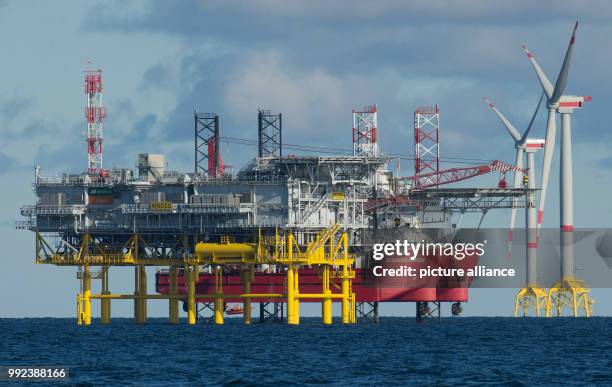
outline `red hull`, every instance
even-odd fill
[[[468,300],[468,288],[452,288],[446,289],[431,287],[426,288],[372,287],[362,286],[360,269],[356,269],[356,277],[353,281],[353,290],[356,295],[357,302],[408,302],[427,301],[464,302]],[[257,294],[269,293],[278,294],[286,294],[286,275],[282,273],[256,273],[252,286],[251,292]],[[322,286],[318,271],[311,269],[301,269],[299,276],[299,293],[320,293]],[[243,286],[238,272],[223,275],[223,293],[229,297],[224,298],[225,302],[242,302],[241,298],[231,298],[231,295],[238,295],[243,293]],[[213,273],[200,273],[196,286],[196,294],[213,294],[215,278]],[[169,294],[168,273],[160,272],[156,276],[156,291],[161,294]],[[187,290],[181,273],[179,273],[178,284],[180,293],[185,295]],[[272,298],[253,298],[253,302],[279,302],[283,300]],[[306,299],[301,302],[317,302],[322,300],[314,299]],[[339,289],[332,285],[333,293],[339,293]]]

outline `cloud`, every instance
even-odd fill
[[[170,68],[166,65],[158,63],[145,71],[142,78],[142,82],[140,87],[143,91],[149,89],[153,87],[162,88],[167,88],[172,86],[172,84],[175,80]]]
[[[18,97],[16,98],[12,98],[7,101],[3,101],[0,105],[0,118],[2,118],[6,121],[9,122],[13,120],[22,113],[29,108],[32,104],[32,99],[28,98]]]
[[[0,152],[0,175],[2,175],[8,172],[16,166],[17,164],[16,160]]]
[[[512,149],[501,151],[508,140],[497,119],[481,101],[484,93],[494,99],[515,126],[522,128],[527,124],[541,91],[534,74],[519,45],[527,41],[550,78],[554,78],[561,62],[573,21],[578,17],[583,21],[567,91],[593,89],[594,101],[574,117],[574,126],[580,130],[574,142],[612,141],[597,118],[606,113],[605,101],[612,98],[612,87],[597,87],[608,82],[605,67],[591,64],[590,57],[595,55],[598,63],[610,63],[612,54],[595,48],[598,37],[612,34],[608,20],[612,13],[612,7],[602,1],[591,1],[588,7],[564,0],[554,10],[544,3],[520,2],[497,4],[474,0],[460,3],[440,1],[394,2],[292,2],[266,1],[234,3],[153,1],[125,7],[123,2],[104,3],[92,9],[96,17],[88,19],[88,27],[100,31],[133,34],[144,32],[173,37],[184,43],[181,53],[149,67],[143,74],[140,89],[152,94],[158,89],[173,93],[173,103],[166,114],[155,114],[156,119],[145,124],[146,114],[132,114],[121,127],[131,143],[139,132],[142,141],[159,138],[170,147],[193,142],[193,110],[220,113],[222,136],[256,138],[256,108],[266,108],[283,113],[284,141],[350,148],[351,107],[378,103],[381,146],[388,152],[412,154],[412,111],[417,106],[440,104],[442,111],[443,156],[469,156],[475,159],[513,159]],[[234,145],[223,144],[222,151],[231,153],[225,160],[240,164],[248,153]],[[544,137],[545,115],[543,109],[533,129],[533,136]],[[148,127],[147,131],[135,132],[143,125]]]
[[[612,169],[612,156],[608,156],[608,157],[601,158],[598,163],[598,164],[602,169],[603,171],[607,171]]]
[[[159,31],[180,36],[194,37],[221,36],[228,40],[237,39],[242,41],[281,40],[296,33],[301,33],[305,26],[313,26],[309,31],[314,35],[321,30],[341,30],[345,29],[368,32],[411,24],[419,26],[437,24],[446,26],[461,25],[522,25],[538,23],[547,24],[553,21],[577,18],[593,22],[608,22],[611,12],[606,0],[590,1],[588,6],[568,0],[555,2],[556,8],[545,2],[534,3],[526,0],[499,4],[483,0],[471,0],[456,2],[423,0],[410,2],[382,1],[374,3],[365,0],[357,1],[339,1],[331,2],[322,0],[305,2],[269,0],[225,3],[194,1],[184,1],[177,3],[157,0],[147,2],[145,7],[135,7],[126,10],[123,2],[95,7],[92,11],[97,17],[86,19],[95,27],[102,29],[119,29],[125,31]],[[281,36],[278,31],[286,31]]]
[[[226,107],[232,109],[232,113],[244,117],[255,117],[257,108],[272,109],[285,113],[295,129],[302,131],[308,131],[309,135],[321,134],[325,130],[329,130],[319,121],[320,117],[327,117],[338,113],[345,107],[346,87],[345,81],[319,69],[315,69],[309,72],[299,72],[287,67],[278,54],[274,53],[256,53],[249,57],[244,65],[236,69],[223,92],[223,102]]]

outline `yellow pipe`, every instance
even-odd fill
[[[91,294],[90,298],[93,299],[140,299],[144,298],[151,299],[187,299],[189,296],[179,294],[175,295],[153,294],[138,295],[130,294],[109,294],[105,295],[101,294]],[[196,294],[193,296],[197,299],[213,299],[217,297],[226,296],[229,298],[286,298],[286,294],[276,293],[257,293],[251,294],[229,295],[210,293],[212,294]],[[319,294],[302,294],[299,298],[321,298],[325,295]],[[339,294],[332,294],[331,298],[340,298],[343,296]]]
[[[196,324],[195,286],[195,272],[192,266],[186,266],[185,277],[187,281],[187,292],[188,320],[188,324],[192,325]]]
[[[244,294],[250,294],[252,289],[251,283],[253,274],[252,267],[248,267],[247,269],[242,271],[244,278],[244,284],[243,288]],[[251,298],[244,298],[243,305],[243,318],[244,324],[251,324]]]
[[[111,299],[102,299],[100,304],[101,316],[101,324],[109,324],[111,320]],[[102,287],[101,294],[105,295],[110,294],[109,290],[108,277],[108,272],[109,268],[107,266],[102,268],[102,277],[101,281],[102,283]]]
[[[169,319],[170,323],[175,324],[179,324],[179,307],[178,298],[176,298],[178,289],[177,279],[178,279],[178,267],[170,267],[170,273],[169,280],[170,294],[171,298],[169,298]]]
[[[215,280],[216,296],[214,300],[214,316],[215,324],[220,325],[224,324],[224,301],[222,291],[222,266],[215,266]]]
[[[256,246],[242,243],[197,243],[195,250],[199,260],[203,260],[215,258],[217,259],[228,258],[243,258],[251,260],[255,258],[257,249]]]
[[[86,264],[84,267],[82,281],[83,279],[83,325],[91,325],[91,298],[90,300],[91,292],[91,280],[89,268]]]
[[[334,299],[342,299],[345,297],[341,294],[336,294],[329,292],[331,293],[305,293],[295,296],[295,298],[300,299],[323,299],[327,298]]]
[[[252,294],[232,295],[227,298],[285,298],[287,294],[273,293],[250,293]],[[209,295],[202,295],[202,298],[204,298]],[[200,296],[197,297],[200,298]]]

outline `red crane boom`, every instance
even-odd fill
[[[413,176],[400,178],[400,180],[409,180],[413,181],[413,189],[424,189],[460,181],[494,171],[505,173],[511,171],[522,171],[521,169],[515,166],[498,160],[494,160],[490,164],[459,168],[454,168]]]

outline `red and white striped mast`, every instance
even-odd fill
[[[435,107],[419,107],[415,110],[414,117],[414,155],[415,177],[420,178],[418,176],[432,174],[435,176],[440,172],[440,152],[439,135],[440,121],[439,106],[435,104]]]
[[[377,133],[377,105],[371,105],[356,109],[353,109],[352,115],[353,117],[353,154],[356,155],[374,157],[378,157],[379,153]]]
[[[87,104],[85,114],[87,125],[87,145],[88,161],[87,174],[100,174],[102,170],[103,136],[103,128],[102,123],[106,116],[106,109],[102,104],[102,69],[96,70],[84,70],[84,90],[87,97]]]

